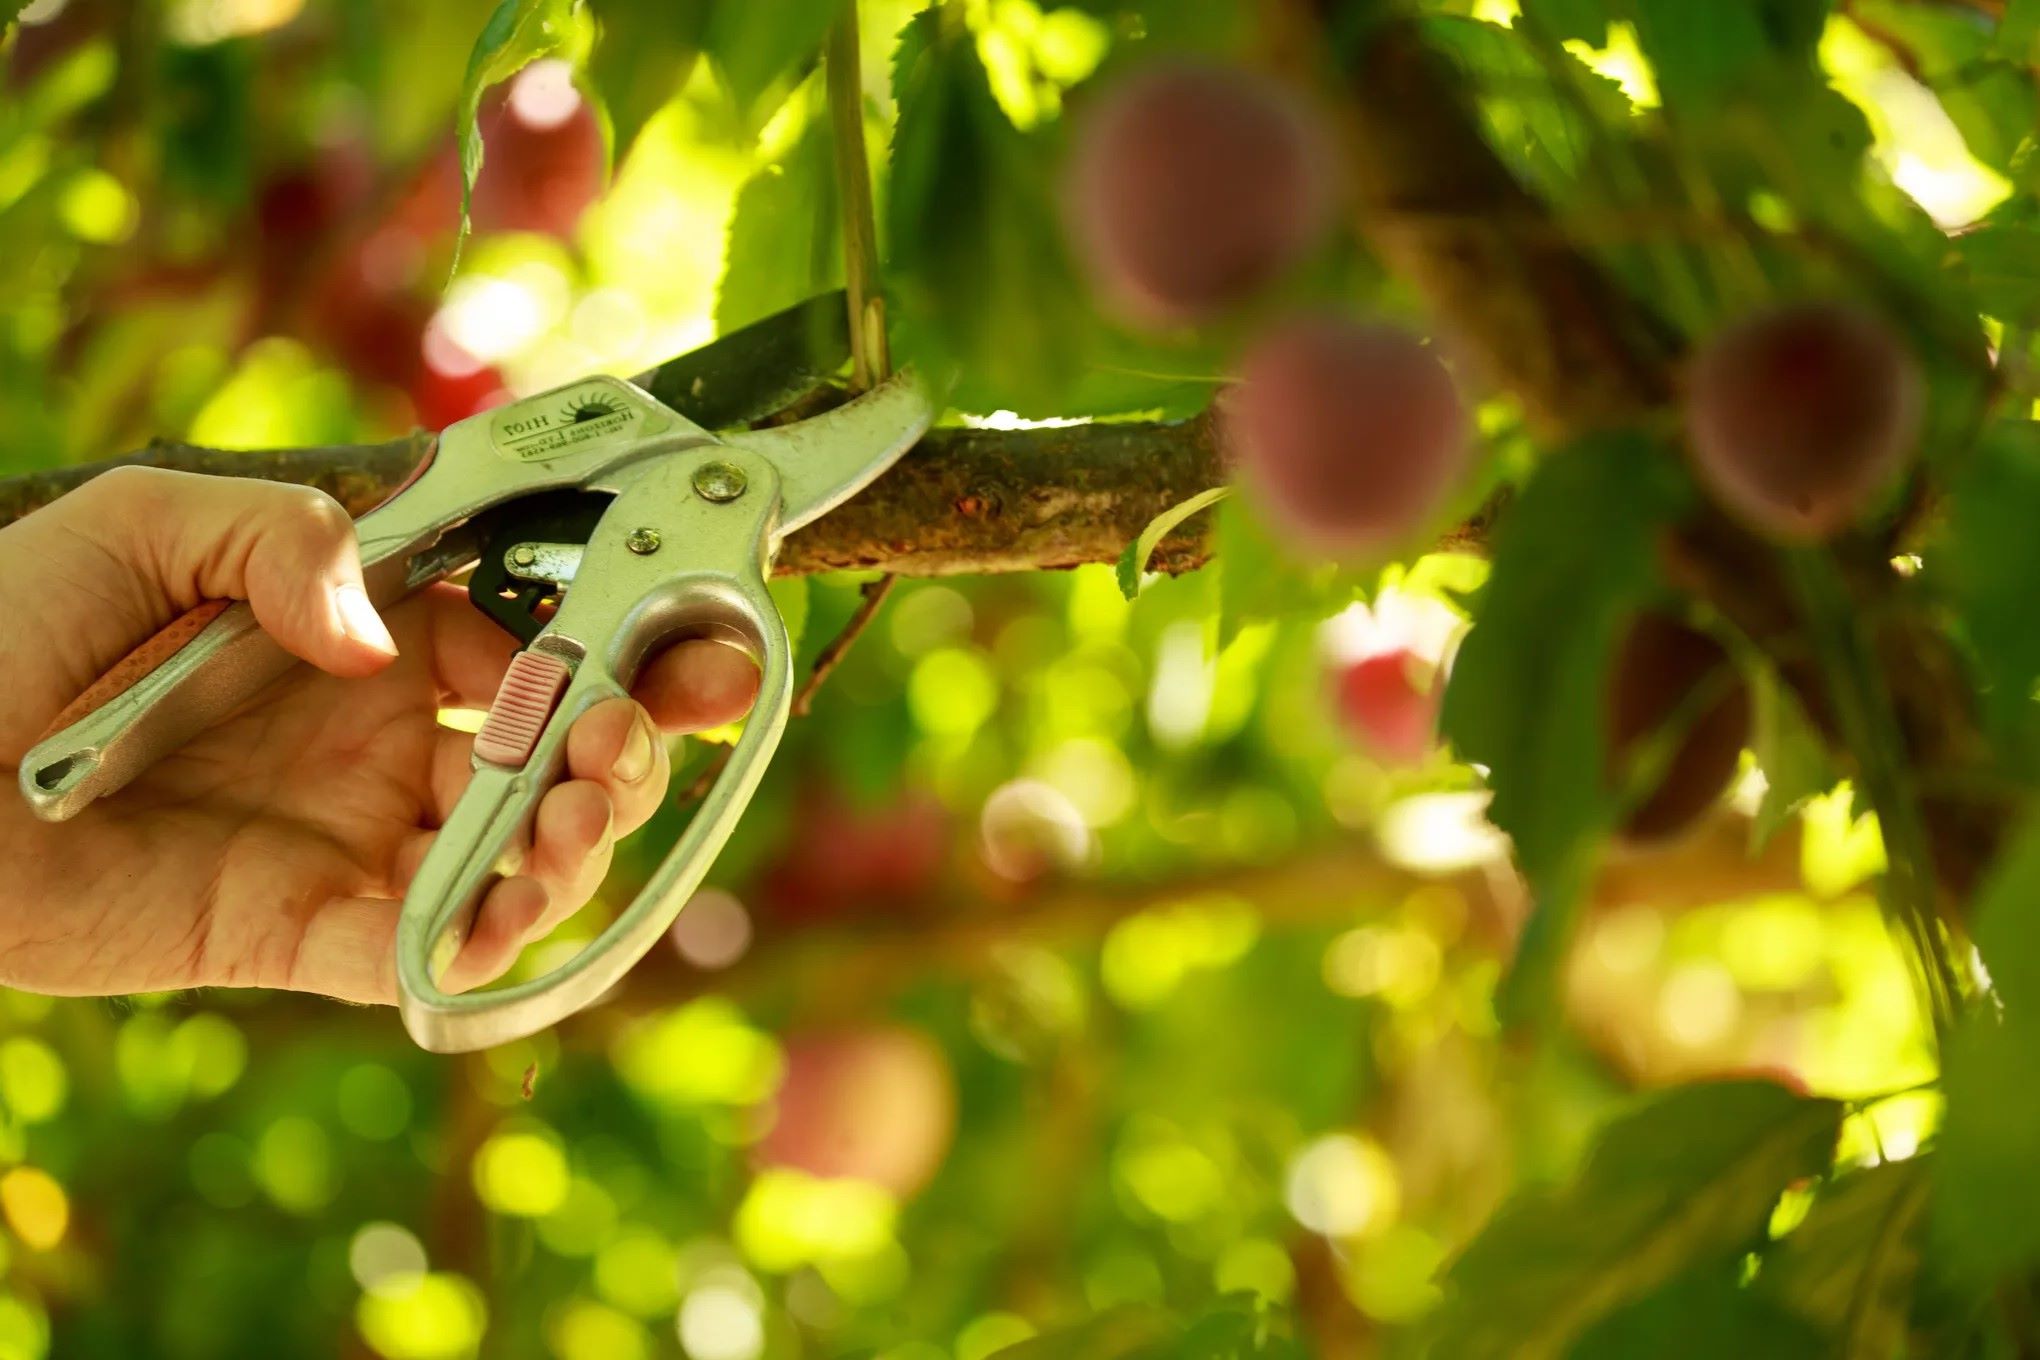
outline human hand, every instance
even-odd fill
[[[11,787],[23,756],[67,703],[154,631],[205,599],[246,599],[267,632],[303,661],[229,718],[63,824],[39,822],[10,788],[0,792],[0,983],[48,993],[99,994],[222,985],[286,988],[375,1003],[394,1001],[393,937],[403,891],[470,776],[471,736],[438,726],[441,707],[487,707],[518,645],[449,585],[430,587],[378,615],[364,592],[353,525],[335,501],[307,488],[138,468],[115,469],[0,532],[0,570],[15,595],[0,621],[7,684],[0,694],[0,761]],[[716,641],[686,641],[666,650],[641,672],[634,696],[593,707],[570,732],[566,779],[543,797],[521,870],[491,887],[446,985],[469,988],[501,974],[521,949],[588,901],[608,868],[614,839],[644,824],[664,796],[670,771],[661,732],[696,731],[738,719],[755,699],[759,674],[743,653]]]

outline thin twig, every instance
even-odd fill
[[[887,574],[861,586],[862,600],[857,610],[817,656],[809,674],[792,701],[791,713],[797,717],[807,717],[816,693],[850,647],[868,626],[896,584],[897,578]]]

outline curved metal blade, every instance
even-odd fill
[[[781,536],[799,528],[843,503],[872,482],[919,440],[934,417],[933,403],[911,373],[902,373],[838,408],[793,424],[727,436],[723,442],[759,452],[779,469],[782,482]]]

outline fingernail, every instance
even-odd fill
[[[396,656],[398,650],[390,633],[361,585],[347,583],[335,587],[332,593],[334,608],[343,632],[355,641],[389,656]]]
[[[653,747],[651,734],[644,718],[640,715],[634,718],[623,748],[613,768],[614,777],[622,783],[635,783],[648,773],[653,763]]]

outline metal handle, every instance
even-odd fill
[[[598,999],[656,943],[709,869],[755,790],[784,730],[792,696],[790,643],[765,584],[762,570],[778,503],[777,473],[766,459],[740,450],[718,450],[707,463],[671,459],[619,496],[598,526],[561,608],[529,649],[572,667],[571,679],[521,764],[508,769],[478,757],[476,773],[431,847],[404,902],[397,935],[397,972],[403,1021],[417,1043],[434,1052],[465,1051],[504,1043],[536,1032]],[[624,912],[578,954],[541,978],[490,990],[450,994],[438,982],[464,943],[485,892],[527,845],[539,801],[562,773],[569,729],[593,704],[626,693],[646,655],[665,642],[705,634],[743,645],[762,665],[760,696],[724,772],[649,882]]]
[[[155,762],[239,708],[287,670],[295,660],[260,628],[248,603],[215,601],[194,608],[139,646],[60,714],[49,732],[25,754],[18,774],[21,793],[35,814],[47,821],[65,821],[96,799],[119,790]],[[378,608],[391,603],[408,588],[402,569],[408,544],[388,542],[383,557],[365,562],[367,589]],[[371,520],[365,516],[359,527],[366,555],[369,547]]]

